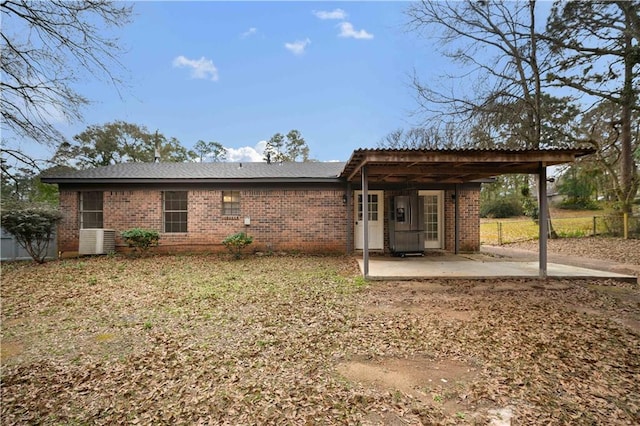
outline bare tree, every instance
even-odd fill
[[[444,117],[468,124],[486,123],[487,118],[500,116],[503,123],[507,123],[516,137],[508,138],[520,147],[538,148],[541,141],[541,103],[543,76],[547,66],[545,61],[540,59],[541,46],[536,31],[536,2],[532,0],[527,2],[478,1],[450,2],[439,2],[423,1],[412,4],[407,10],[410,29],[437,40],[441,53],[459,67],[460,73],[456,75],[446,75],[449,87],[439,88],[423,83],[418,74],[414,75],[413,83],[421,111],[438,120]],[[454,87],[458,82],[464,85],[458,91]],[[488,131],[496,140],[498,135]],[[468,81],[474,84],[470,89]]]
[[[545,50],[536,30],[536,1],[510,2],[486,0],[476,1],[468,0],[461,2],[423,0],[412,4],[406,12],[410,29],[437,41],[441,53],[459,67],[460,73],[456,75],[446,75],[450,87],[436,88],[424,82],[415,74],[413,82],[421,112],[431,115],[428,119],[438,121],[444,118],[457,121],[468,126],[469,134],[482,147],[507,146],[513,148],[541,148],[543,144],[543,116],[550,115],[543,111],[543,77],[550,67]],[[550,225],[549,230],[551,238],[557,236]],[[467,86],[469,81],[473,83],[472,87]],[[463,88],[455,87],[460,82]]]
[[[564,87],[569,87],[596,100],[595,104],[604,101],[619,106],[619,121],[615,124],[619,125],[619,136],[615,140],[620,151],[618,164],[620,169],[616,193],[623,212],[631,212],[632,204],[640,183],[634,158],[633,143],[633,129],[634,111],[640,110],[638,95],[640,91],[639,77],[640,73],[640,0],[631,1],[603,1],[585,2],[579,1],[555,2],[547,26],[547,39],[551,45],[554,58],[558,65],[558,70],[548,76],[551,80]]]
[[[118,59],[122,49],[116,38],[109,36],[108,29],[125,25],[129,22],[132,12],[131,5],[103,0],[72,1],[60,0],[34,1],[20,0],[2,0],[0,6],[2,15],[1,52],[0,63],[2,76],[0,83],[2,94],[0,101],[3,135],[9,131],[19,139],[31,139],[41,144],[52,145],[59,143],[63,138],[55,126],[58,121],[77,121],[82,117],[81,108],[90,101],[73,87],[83,76],[83,72],[87,72],[94,78],[100,78],[118,87],[122,81],[117,74],[117,69],[124,69]],[[16,149],[8,148],[4,136],[2,154],[28,163],[33,160]]]
[[[458,137],[453,126],[447,126],[444,131],[434,127],[414,127],[406,130],[402,129],[397,129],[391,132],[378,142],[378,146],[382,148],[401,149],[431,149],[454,148],[463,146],[463,142],[458,142]]]

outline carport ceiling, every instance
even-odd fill
[[[521,150],[490,149],[421,150],[369,149],[361,149],[354,151],[340,176],[350,181],[360,181],[362,173],[362,168],[366,166],[367,182],[394,183],[414,182],[421,183],[463,183],[505,174],[537,174],[541,167],[551,166],[573,162],[579,157],[596,152],[588,147],[567,149]]]

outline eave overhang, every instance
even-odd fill
[[[116,184],[120,185],[135,184],[238,184],[251,184],[255,183],[262,184],[303,184],[307,183],[312,184],[337,184],[344,183],[344,179],[338,177],[334,178],[297,178],[293,179],[289,178],[231,178],[227,179],[219,178],[213,178],[209,179],[203,178],[168,178],[164,179],[154,178],[75,178],[53,177],[41,177],[42,183],[61,184]]]

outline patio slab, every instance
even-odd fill
[[[383,257],[374,257],[369,259],[369,273],[366,278],[372,280],[398,280],[436,278],[457,279],[519,278],[539,278],[539,265],[537,261],[506,261],[486,260],[487,256],[477,255],[460,256],[450,255],[433,257],[409,257],[405,258]],[[612,272],[554,263],[548,263],[547,268],[548,279],[612,279],[634,283],[638,282],[636,276]],[[362,273],[363,271],[363,259],[357,259]]]

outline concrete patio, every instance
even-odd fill
[[[539,278],[539,266],[537,261],[519,261],[498,259],[481,254],[457,255],[438,253],[423,256],[415,256],[402,258],[385,256],[372,256],[369,260],[369,274],[366,279],[377,280],[439,279],[437,278],[456,279],[524,278]],[[548,263],[548,279],[613,279],[628,282],[636,283],[638,279],[635,275],[624,274],[596,269],[592,269],[556,263]],[[358,263],[362,272],[364,271],[362,258],[358,258]]]

